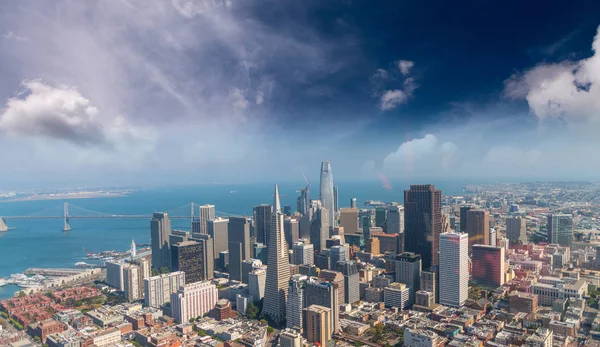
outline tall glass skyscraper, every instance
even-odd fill
[[[321,166],[320,185],[320,198],[323,208],[327,209],[329,213],[329,225],[331,228],[335,227],[335,214],[334,197],[333,178],[332,174],[331,165],[329,161],[323,161]]]

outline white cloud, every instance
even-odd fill
[[[457,146],[451,142],[440,143],[437,137],[432,134],[427,134],[422,138],[418,138],[402,143],[395,152],[389,154],[384,158],[382,170],[384,174],[394,178],[399,177],[414,176],[423,175],[436,176],[447,173],[453,165],[452,161],[458,150]]]
[[[230,94],[230,95],[232,102],[232,106],[233,110],[237,112],[241,112],[245,111],[248,107],[250,103],[246,98],[245,93],[244,91],[238,88],[232,88]]]
[[[505,82],[505,93],[508,97],[517,98],[523,98],[527,101],[532,112],[541,120],[552,119],[575,120],[589,120],[593,119],[600,120],[600,26],[592,46],[594,53],[591,57],[574,62],[568,61],[551,64],[541,64],[523,73],[515,74]]]
[[[0,130],[12,136],[34,138],[38,136],[65,141],[80,146],[97,146],[102,149],[110,149],[124,141],[131,145],[138,140],[143,140],[143,128],[131,126],[123,117],[111,117],[101,114],[100,110],[96,107],[75,88],[63,85],[52,86],[37,80],[22,82],[24,89],[15,97],[9,99],[0,117]]]
[[[402,74],[402,75],[407,76],[411,73],[410,72],[414,66],[415,65],[413,61],[405,60],[400,60],[396,62],[396,64],[400,70]]]
[[[405,103],[408,99],[409,95],[407,95],[404,91],[400,90],[389,90],[384,92],[380,99],[380,110],[385,111],[390,110],[395,108],[399,105]]]
[[[259,105],[263,104],[264,100],[264,92],[261,90],[259,90],[256,95],[256,99],[255,101],[257,105]]]

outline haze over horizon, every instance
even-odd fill
[[[551,0],[540,6],[519,1],[489,2],[463,7],[436,0],[425,6],[417,2],[319,1],[160,0],[52,1],[0,2],[0,189],[16,186],[80,186],[193,184],[207,182],[301,182],[304,173],[316,184],[321,161],[330,160],[335,181],[378,181],[383,177],[391,181],[435,183],[442,180],[481,181],[583,180],[596,182],[600,164],[596,159],[600,141],[600,3],[591,1],[574,4]]]

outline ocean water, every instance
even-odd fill
[[[33,220],[8,220],[7,225],[16,229],[6,232],[0,232],[0,277],[6,277],[33,267],[63,267],[72,268],[77,261],[92,262],[86,258],[86,250],[96,253],[106,250],[128,251],[132,238],[137,243],[150,244],[150,221],[143,219],[72,219],[70,223],[72,230],[68,232],[62,232],[63,220],[59,219]],[[140,190],[123,197],[80,199],[68,200],[71,216],[89,214],[88,210],[111,214],[150,214],[156,211],[167,212],[171,215],[189,215],[191,201],[201,205],[207,203],[214,204],[218,215],[252,215],[253,206],[264,203],[272,204],[274,186],[265,184],[243,185],[233,185],[207,185],[166,187]],[[352,197],[357,197],[357,204],[360,208],[366,199],[403,202],[403,190],[408,188],[408,183],[392,183],[392,188],[387,189],[377,182],[371,183],[339,184],[339,207],[348,207]],[[47,215],[62,215],[63,204],[64,200],[44,200],[0,203],[0,216]],[[302,185],[283,184],[279,186],[281,205],[291,205],[293,212],[296,208],[297,191]],[[435,184],[445,194],[460,194],[463,184],[456,182]],[[186,230],[190,229],[190,221],[186,219],[172,219],[172,227]],[[0,287],[0,299],[12,296],[19,287],[11,286]],[[319,188],[316,183],[311,188],[311,197],[317,200]]]

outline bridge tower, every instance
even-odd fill
[[[4,218],[2,217],[0,217],[0,232],[5,232],[9,230],[7,226]]]
[[[194,215],[195,202],[191,202],[191,208],[190,230],[190,234],[193,231]]]
[[[64,212],[63,216],[64,220],[64,226],[63,231],[66,232],[71,230],[71,228],[69,222],[69,221],[68,203],[64,202]]]

